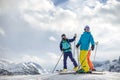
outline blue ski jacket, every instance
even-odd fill
[[[84,32],[81,36],[77,44],[80,45],[80,50],[88,50],[89,48],[90,43],[92,44],[90,45],[95,45],[95,44],[92,34],[89,32]]]

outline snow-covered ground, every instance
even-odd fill
[[[20,76],[0,76],[0,80],[120,80],[120,73],[116,73],[106,72],[106,74],[102,75],[88,74],[74,74],[60,75],[56,73],[52,74],[37,75],[30,75],[24,76],[26,75]]]
[[[50,78],[52,76],[56,75],[56,73],[52,74],[48,74],[40,75],[22,75],[8,76],[0,76],[0,80],[44,80]]]
[[[120,73],[113,73],[105,72],[107,73],[103,75],[100,75],[96,74],[98,75],[92,74],[80,74],[72,75],[74,74],[64,75],[57,75],[48,79],[45,80],[120,80]]]

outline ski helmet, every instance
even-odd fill
[[[61,37],[66,36],[65,34],[62,34]]]
[[[87,24],[84,29],[86,32],[86,30],[90,30],[90,28]]]

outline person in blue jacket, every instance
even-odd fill
[[[64,64],[63,69],[64,67],[63,71],[67,71],[67,58],[69,57],[73,63],[74,67],[73,70],[76,71],[78,70],[78,66],[75,60],[72,55],[72,51],[71,44],[70,43],[74,41],[76,38],[76,33],[75,36],[71,39],[67,39],[66,35],[64,34],[62,34],[61,37],[62,39],[60,43],[60,50],[62,51],[63,55],[63,66]]]
[[[90,44],[91,42],[91,50],[95,50],[94,49],[95,44],[94,39],[90,31],[90,28],[87,24],[84,29],[84,31],[82,35],[81,35],[79,40],[76,46],[78,48],[80,45],[80,52],[79,61],[81,65],[82,69],[79,70],[79,72],[90,72],[90,70],[87,60],[87,56]]]

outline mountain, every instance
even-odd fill
[[[6,60],[0,60],[0,75],[28,75],[28,74],[32,75],[39,74],[43,74],[47,72],[38,64],[34,62],[25,62],[16,64],[8,61]],[[96,69],[96,70],[101,71],[105,71],[116,72],[120,72],[120,57],[117,59],[115,59],[111,61],[108,60],[106,61],[97,62],[99,61],[93,62],[93,63]]]
[[[8,65],[12,64],[8,61],[6,60],[0,60],[0,75],[9,75],[13,74],[6,69],[8,66]]]
[[[110,63],[110,61],[108,60],[104,61],[99,61],[93,62],[94,66],[96,69],[96,70],[101,71],[109,71]]]
[[[93,63],[95,67],[98,71],[105,71],[116,72],[120,72],[120,57],[117,59],[115,59],[111,61],[107,60],[108,61],[97,62],[93,62]]]
[[[120,72],[120,56],[118,60],[117,59],[113,60],[111,64],[110,65],[109,71],[114,72]]]
[[[12,63],[6,60],[2,60],[4,59],[0,60],[0,69],[5,69],[7,66],[11,64]]]
[[[7,61],[3,60],[0,60],[0,75],[25,75],[32,74],[30,75],[41,74],[46,73],[44,69],[38,64],[34,62],[26,62],[15,64],[16,63],[11,63]]]

